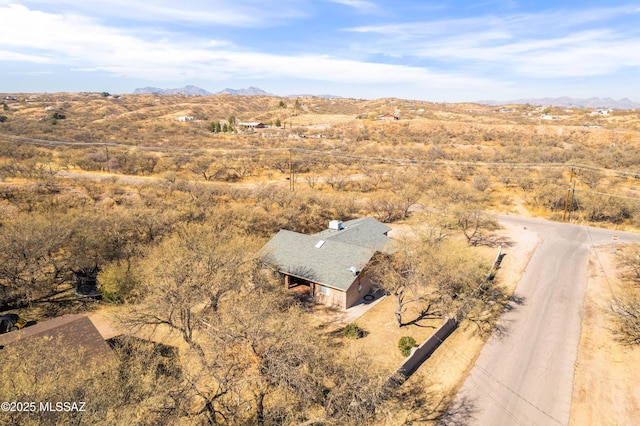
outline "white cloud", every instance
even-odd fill
[[[298,18],[306,15],[305,6],[306,0],[279,0],[277,7],[265,7],[264,1],[254,0],[182,0],[178,2],[174,0],[26,0],[21,3],[28,7],[33,6],[43,6],[66,14],[71,13],[80,13],[99,17],[104,20],[111,18],[117,18],[143,22],[167,22],[174,23],[178,22],[200,24],[216,24],[228,26],[248,27],[267,26],[273,25],[284,20]]]
[[[435,73],[424,68],[353,60],[324,55],[305,55],[291,56],[242,50],[223,40],[192,39],[188,43],[163,34],[142,34],[140,30],[128,31],[107,27],[89,18],[77,15],[62,15],[30,10],[21,5],[11,5],[7,8],[0,8],[0,12],[8,24],[0,27],[0,37],[3,41],[5,50],[0,51],[0,59],[66,65],[76,71],[109,73],[115,76],[160,81],[187,81],[191,79],[260,79],[274,77],[285,77],[351,84],[394,84],[435,85],[441,87],[458,87],[491,83],[482,79],[471,79],[465,76],[448,73]]]
[[[50,75],[54,74],[54,72],[52,71],[47,70],[44,70],[40,71],[33,71],[22,73],[25,75],[33,76]]]
[[[157,1],[150,5],[141,0],[26,0],[20,3],[10,0],[0,0],[0,15],[4,19],[0,29],[0,61],[34,64],[37,72],[46,65],[54,69],[64,68],[90,73],[150,81],[216,81],[284,79],[347,87],[372,88],[380,91],[401,88],[408,90],[472,94],[505,92],[518,86],[517,79],[596,76],[612,74],[624,68],[640,68],[640,56],[632,53],[640,51],[640,30],[630,26],[610,27],[608,23],[624,15],[622,8],[543,14],[516,14],[381,25],[365,25],[345,31],[335,54],[326,54],[321,45],[315,53],[288,54],[289,50],[274,43],[274,53],[252,49],[239,45],[240,41],[213,38],[204,31],[197,36],[186,34],[186,25],[181,26],[182,32],[167,30],[175,20],[206,28],[208,23],[237,26],[250,25],[258,21],[272,23],[268,18],[280,14],[291,17],[301,14],[307,0],[283,0],[283,8],[265,8],[262,1],[186,0],[180,3],[167,0]],[[376,6],[371,0],[324,0],[367,11]],[[128,27],[115,27],[123,22],[119,18],[126,18]],[[306,45],[302,36],[298,45]]]
[[[0,50],[0,61],[5,61],[26,62],[39,64],[50,63],[54,62],[53,58],[45,57],[47,56],[38,55],[26,54],[8,50]]]
[[[343,5],[351,7],[357,9],[361,11],[370,11],[375,10],[379,7],[376,4],[370,1],[362,0],[328,0],[329,2]]]
[[[608,20],[618,17],[626,17],[627,8],[617,8],[552,13],[535,15],[514,14],[502,17],[493,16],[462,19],[354,27],[348,31],[379,38],[359,45],[362,50],[370,54],[384,55],[391,51],[396,56],[424,61],[436,61],[470,69],[490,68],[524,76],[553,77],[602,75],[628,67],[640,67],[640,57],[628,53],[640,51],[640,34],[637,28],[620,26],[611,27]]]

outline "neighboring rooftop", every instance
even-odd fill
[[[20,345],[32,338],[41,337],[50,337],[50,342],[54,345],[59,345],[77,348],[83,348],[83,356],[87,359],[92,359],[104,356],[108,356],[112,353],[110,348],[88,317],[84,315],[66,315],[49,320],[15,331],[0,335],[0,346]]]

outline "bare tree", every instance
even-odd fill
[[[372,274],[377,285],[388,292],[394,297],[396,304],[395,316],[398,327],[408,324],[403,321],[403,317],[410,305],[416,305],[417,317],[412,319],[411,323],[427,318],[439,318],[453,315],[466,296],[471,296],[474,290],[483,279],[488,267],[482,264],[480,259],[469,248],[454,241],[442,240],[438,241],[421,234],[404,240],[397,251],[392,256],[378,256],[373,265]]]
[[[333,386],[328,390],[323,404],[326,418],[330,424],[351,425],[358,425],[369,424],[381,414],[379,410],[389,395],[390,391],[387,386],[389,378],[388,372],[379,370],[369,361],[366,353],[356,352],[344,357],[336,357],[328,367]],[[362,369],[361,365],[367,365],[366,369]]]
[[[134,317],[138,324],[165,325],[181,333],[183,340],[202,355],[202,348],[192,336],[200,318],[216,311],[221,298],[237,285],[243,269],[249,265],[250,258],[245,249],[252,246],[252,242],[236,233],[199,225],[183,227],[176,235],[164,241],[147,256],[148,262],[146,267],[147,283],[143,290],[146,294],[145,300]]]
[[[377,255],[372,265],[371,273],[377,286],[390,294],[394,298],[396,307],[394,314],[398,327],[403,327],[403,316],[409,305],[428,300],[429,296],[433,289],[428,288],[420,254],[413,241],[404,241],[397,252],[392,255]]]
[[[47,296],[55,291],[55,286],[64,280],[64,263],[60,252],[69,237],[70,231],[68,227],[53,219],[48,219],[35,215],[19,216],[16,220],[4,224],[0,233],[0,289],[4,294],[0,294],[0,302],[14,301],[19,303],[24,302],[30,303],[37,297]]]
[[[274,287],[269,286],[256,288],[245,294],[238,295],[238,300],[226,306],[226,314],[215,332],[227,347],[233,348],[236,366],[242,371],[242,378],[234,385],[239,389],[243,389],[252,396],[251,409],[255,416],[254,420],[258,425],[271,424],[275,421],[279,423],[287,423],[299,422],[305,419],[305,407],[320,403],[322,396],[321,375],[324,353],[318,350],[320,343],[311,329],[306,316],[289,295],[280,286]],[[250,305],[246,303],[248,297],[251,301]]]
[[[623,291],[620,291],[610,302],[609,309],[613,319],[613,330],[621,342],[628,345],[636,345],[640,344],[640,294],[638,286],[640,279],[640,264],[639,245],[630,245],[623,248],[618,263],[621,267],[620,277],[622,281]]]
[[[625,344],[630,345],[636,345],[640,344],[640,298],[634,292],[630,291],[625,294],[616,297],[611,301],[609,310],[613,316],[614,322],[614,331],[620,341]]]
[[[620,252],[619,260],[620,264],[624,269],[621,277],[627,281],[633,281],[637,284],[640,284],[640,245],[630,245],[623,248]]]
[[[453,213],[458,227],[462,231],[470,245],[477,245],[482,244],[487,235],[486,234],[487,231],[492,231],[498,228],[498,224],[492,216],[483,211],[481,205],[469,204],[465,203],[456,207]]]
[[[591,170],[580,170],[578,174],[579,174],[579,179],[587,185],[591,190],[597,187],[602,179],[603,175],[599,171]]]
[[[315,189],[317,182],[318,184],[319,177],[316,175],[311,173],[306,176],[305,175],[305,180],[310,188],[313,189]]]
[[[214,173],[210,173],[209,170],[212,164],[212,160],[207,158],[199,158],[193,162],[190,167],[190,170],[194,173],[203,177],[205,181],[210,181],[214,177]]]

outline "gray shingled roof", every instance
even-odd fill
[[[377,251],[386,251],[391,240],[383,234],[391,229],[372,218],[365,218],[343,223],[345,228],[341,231],[331,230],[326,230],[313,235],[307,235],[285,230],[280,231],[261,249],[261,256],[264,261],[275,266],[281,272],[317,283],[345,291],[350,287],[356,277],[351,270],[352,266],[359,273],[368,263]]]
[[[326,229],[314,235],[324,239],[341,242],[369,248],[379,251],[388,251],[390,239],[385,234],[392,229],[373,218],[368,217],[366,218],[356,219],[342,223],[345,229],[339,230]]]

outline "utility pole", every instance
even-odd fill
[[[289,178],[290,182],[290,191],[294,191],[295,190],[295,186],[294,177],[295,179],[294,173],[292,159],[292,149],[289,149],[289,170],[290,174]]]
[[[563,221],[566,221],[569,205],[570,196],[572,192],[574,183],[573,182],[574,172],[574,168],[571,169],[571,170],[569,186],[566,197],[565,201],[565,205],[563,215]]]

